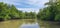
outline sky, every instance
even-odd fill
[[[15,5],[18,10],[21,10],[25,12],[25,11],[30,12],[30,11],[34,12],[38,12],[39,10],[40,9],[45,7],[46,6],[44,4],[49,1],[47,0],[0,0],[0,2],[5,2],[3,3],[11,4]]]

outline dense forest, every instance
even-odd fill
[[[48,6],[44,8],[39,10],[38,14],[35,13],[37,12],[23,12],[17,9],[14,5],[10,5],[2,2],[0,2],[0,21],[8,20],[17,19],[38,19],[43,20],[56,21],[60,21],[60,0],[55,0],[57,1],[53,0],[49,0],[49,2],[45,3],[45,6]]]
[[[23,12],[19,10],[13,5],[9,5],[5,3],[1,2],[0,3],[0,21],[5,20],[18,19],[35,19],[36,15],[36,13],[34,12]]]
[[[38,14],[38,18],[44,20],[56,21],[60,21],[60,0],[49,0],[49,2],[45,3],[45,7],[46,5],[48,6],[42,9],[40,9],[40,12]]]

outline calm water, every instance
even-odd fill
[[[0,28],[60,28],[60,23],[58,22],[45,21],[42,21],[38,20],[36,24],[36,21],[32,20],[12,20],[8,21],[0,22]]]
[[[19,28],[40,28],[39,24],[37,23],[31,23],[33,24],[27,23],[28,24],[23,23]]]

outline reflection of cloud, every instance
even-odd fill
[[[29,24],[31,23],[26,23],[28,24],[23,24],[18,28],[40,28],[38,22],[37,24],[35,23]]]
[[[19,8],[17,9],[25,12],[32,12],[30,11],[38,13],[39,9],[37,8]]]

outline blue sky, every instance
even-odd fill
[[[28,12],[32,11],[35,12],[33,11],[38,12],[38,10],[44,7],[45,7],[44,4],[45,3],[49,1],[47,0],[0,0],[0,2],[5,2],[3,3],[11,4],[15,5],[18,10],[27,11]]]

